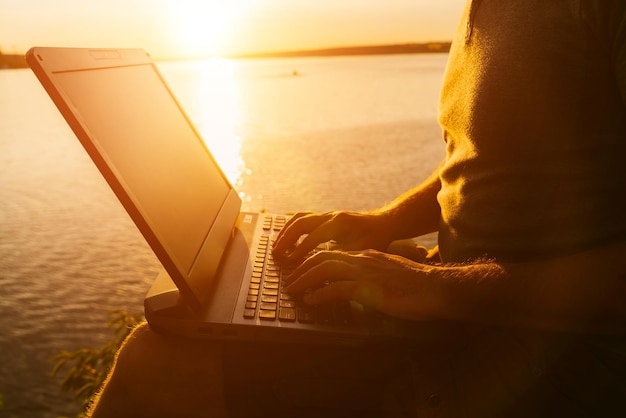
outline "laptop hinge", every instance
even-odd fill
[[[161,270],[144,299],[144,309],[147,318],[156,315],[165,315],[175,317],[181,317],[190,315],[192,311],[190,306],[185,303],[182,298],[178,289],[164,268]]]

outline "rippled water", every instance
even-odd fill
[[[378,207],[421,181],[436,167],[443,155],[443,145],[435,119],[437,98],[446,55],[420,55],[238,61],[169,62],[158,65],[209,146],[244,199],[244,209],[290,212],[304,209],[318,211],[341,209],[364,210]],[[6,408],[0,411],[0,417],[53,417],[76,414],[78,408],[58,392],[59,384],[50,378],[51,357],[61,350],[100,346],[111,336],[106,324],[109,310],[118,308],[141,312],[143,298],[160,265],[45,93],[29,70],[4,70],[0,72],[0,394],[4,395]],[[426,244],[433,244],[433,236],[426,238]]]

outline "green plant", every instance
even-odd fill
[[[72,393],[75,400],[80,403],[83,408],[87,407],[92,397],[101,386],[114,361],[115,354],[122,343],[134,327],[143,320],[143,316],[137,313],[129,314],[122,310],[115,310],[110,312],[110,320],[107,326],[113,330],[113,339],[100,348],[82,348],[75,351],[68,351],[64,350],[52,358],[55,363],[52,372],[52,377],[57,377],[61,372],[69,367],[61,383],[61,391]]]

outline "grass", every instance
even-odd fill
[[[117,350],[134,327],[143,320],[143,316],[137,313],[129,314],[122,310],[115,310],[110,312],[108,327],[112,329],[113,338],[100,348],[82,348],[75,351],[62,351],[53,357],[54,365],[52,371],[52,377],[58,377],[64,374],[61,384],[61,391],[72,394],[74,400],[80,404],[85,411],[93,396],[102,385],[114,361]],[[0,396],[0,409],[2,406],[2,400]]]

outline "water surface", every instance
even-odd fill
[[[339,209],[362,210],[377,208],[423,180],[440,163],[444,149],[436,119],[436,106],[446,54],[252,60],[218,60],[159,63],[161,70],[226,173],[241,194],[245,210],[283,212],[303,210],[326,211]],[[77,408],[58,393],[58,383],[50,380],[51,357],[62,349],[101,346],[109,337],[107,312],[117,308],[142,312],[142,300],[160,265],[30,70],[4,70],[0,72],[0,356],[0,392],[5,396],[6,410],[0,410],[0,417],[53,417],[76,414]],[[433,237],[428,237],[425,244],[433,245]]]

